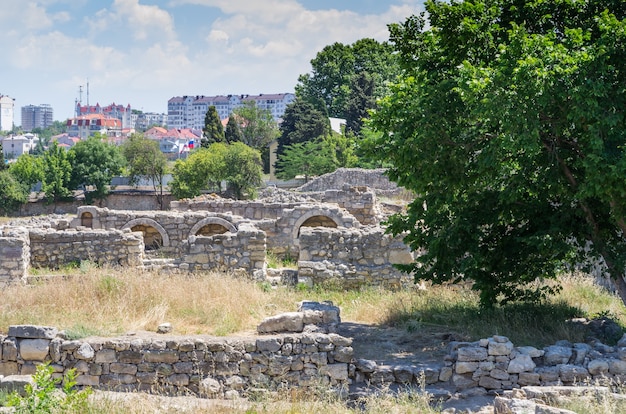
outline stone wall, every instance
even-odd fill
[[[139,266],[143,264],[144,243],[141,233],[134,233],[129,231],[113,230],[91,230],[83,229],[79,231],[75,229],[64,230],[46,229],[30,229],[29,233],[30,247],[30,266],[38,268],[56,268],[68,263],[84,261],[88,260],[100,264],[131,266]]]
[[[317,227],[301,229],[300,240],[300,252],[298,264],[298,281],[309,284],[332,283],[351,288],[367,285],[382,285],[392,287],[399,287],[412,282],[412,277],[395,269],[392,264],[402,264],[410,263],[413,259],[412,253],[400,238],[385,234],[383,229],[379,227],[367,227],[359,229],[334,229]]]
[[[398,191],[398,185],[392,182],[384,175],[385,169],[340,168],[331,173],[325,174],[297,188],[297,191],[306,192],[314,192],[325,191],[331,189],[342,189],[344,185],[355,186],[366,186],[376,191],[387,192]]]
[[[0,231],[0,288],[5,285],[24,281],[28,275],[28,269],[30,266],[30,242],[27,228],[5,228]]]
[[[264,232],[249,224],[244,223],[239,226],[237,233],[217,234],[209,237],[205,236],[192,236],[182,245],[184,253],[178,265],[180,269],[193,271],[204,270],[213,270],[229,272],[241,272],[263,279],[264,275],[266,253],[266,236]]]

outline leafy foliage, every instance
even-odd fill
[[[257,107],[255,101],[248,100],[243,102],[242,106],[235,108],[232,115],[240,127],[242,137],[241,142],[254,149],[261,150],[267,147],[277,136],[278,127],[269,110]]]
[[[241,128],[234,115],[235,114],[231,114],[228,120],[225,131],[225,138],[227,143],[240,142],[243,140],[243,134]]]
[[[352,80],[350,90],[346,104],[345,114],[346,120],[346,133],[350,133],[359,136],[365,119],[369,118],[369,110],[374,109],[375,105],[374,90],[374,79],[368,72],[360,72],[354,76]]]
[[[280,157],[286,146],[298,143],[303,143],[308,141],[312,141],[320,137],[328,134],[330,130],[330,126],[328,118],[321,112],[308,102],[297,99],[287,106],[281,123],[279,128],[280,134],[278,141],[277,156]]]
[[[132,134],[129,138],[121,147],[122,154],[126,160],[128,167],[128,175],[131,183],[136,184],[141,177],[146,178],[152,182],[153,189],[157,195],[157,200],[162,210],[163,207],[163,179],[167,171],[167,160],[164,154],[160,150],[159,145],[156,141],[145,138],[142,134]]]
[[[174,164],[173,179],[169,184],[172,194],[177,198],[190,198],[200,195],[204,190],[221,191],[221,181],[226,181],[227,185],[238,199],[245,195],[254,196],[255,188],[261,184],[262,170],[260,152],[249,147],[242,143],[237,142],[232,144],[215,143],[208,148],[202,148],[194,152],[185,160],[179,160]]]
[[[380,43],[373,39],[364,38],[351,45],[337,43],[327,46],[311,61],[312,69],[311,73],[301,75],[296,86],[296,94],[299,98],[312,104],[321,112],[333,117],[346,118],[346,110],[353,80],[362,73],[366,72],[371,75],[374,86],[373,95],[376,99],[386,95],[388,91],[388,82],[394,80],[399,73],[399,67],[397,57],[393,52],[393,47],[387,42]]]
[[[484,306],[521,299],[539,300],[554,290],[538,281],[559,276],[559,271],[584,260],[580,247],[591,241],[592,252],[604,258],[622,299],[626,301],[626,285],[622,277],[626,256],[624,212],[626,208],[625,95],[623,80],[626,75],[626,3],[607,0],[589,2],[580,0],[519,2],[514,0],[470,0],[457,2],[427,1],[428,25],[423,15],[410,17],[402,24],[390,25],[391,39],[398,51],[405,73],[374,117],[374,126],[383,134],[369,150],[376,159],[392,162],[389,177],[418,194],[405,214],[396,215],[388,222],[391,233],[408,232],[405,239],[414,250],[426,250],[413,264],[402,269],[438,283],[472,280]]]
[[[29,189],[38,182],[42,181],[44,177],[43,172],[42,158],[33,156],[29,154],[22,154],[16,161],[9,165],[9,170],[11,173],[19,182],[23,184]]]
[[[72,170],[72,165],[70,161],[70,154],[62,148],[58,146],[55,141],[43,155],[42,160],[43,177],[42,182],[42,189],[48,203],[55,202],[72,197],[72,192],[70,188],[70,182]]]
[[[125,163],[119,147],[106,142],[106,137],[96,133],[95,135],[79,142],[69,150],[71,163],[71,188],[76,188],[83,187],[85,191],[85,197],[87,202],[91,202],[95,199],[103,199],[108,193],[108,186],[114,176],[120,174]]]
[[[29,191],[30,187],[22,183],[8,170],[2,170],[0,173],[0,212],[3,214],[7,214],[17,210],[20,206],[28,201]]]
[[[8,399],[8,406],[14,408],[16,414],[41,414],[85,411],[87,408],[87,399],[92,391],[89,387],[83,390],[76,390],[76,372],[73,368],[67,372],[64,378],[53,378],[54,369],[47,363],[38,366],[35,374],[33,375],[34,385],[28,384],[25,387],[26,395],[22,396],[16,392],[12,393]],[[57,389],[57,385],[63,381],[61,389]]]
[[[211,105],[208,110],[205,116],[205,125],[203,129],[203,137],[201,140],[201,146],[205,148],[214,143],[225,142],[224,128],[215,106]]]

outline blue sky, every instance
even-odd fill
[[[89,103],[107,105],[114,102],[149,112],[167,112],[167,99],[180,95],[247,94],[293,92],[299,75],[310,71],[310,61],[324,46],[337,42],[349,44],[366,36],[381,41],[388,39],[387,24],[400,21],[423,10],[423,0],[78,0],[0,0],[0,26],[4,32],[0,39],[0,93],[15,98],[15,125],[21,125],[20,108],[25,105],[52,104],[57,121],[73,116],[74,101],[79,97],[79,86],[83,86],[82,102],[86,104],[86,85],[89,81]]]

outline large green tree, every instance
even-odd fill
[[[57,142],[52,142],[52,145],[44,152],[41,163],[43,172],[42,185],[42,190],[45,194],[45,198],[48,203],[56,203],[60,201],[73,197],[72,188],[70,182],[72,171],[72,165],[70,160],[71,156],[66,150],[58,146]]]
[[[296,96],[315,105],[317,109],[331,117],[346,118],[346,111],[352,83],[355,77],[364,72],[369,73],[374,84],[373,97],[378,98],[385,96],[388,91],[388,83],[396,78],[400,70],[397,57],[394,53],[392,45],[387,42],[380,43],[373,39],[365,38],[357,41],[351,45],[336,43],[327,46],[321,50],[311,62],[312,69],[310,73],[300,75],[296,87]]]
[[[261,184],[262,170],[260,152],[249,147],[242,143],[225,144],[221,143],[216,143],[207,148],[203,148],[194,152],[185,160],[179,160],[174,164],[173,178],[169,185],[172,193],[177,199],[195,197],[207,190],[212,191],[221,191],[221,182],[225,181],[228,187],[237,198],[250,197],[254,196],[256,187]]]
[[[160,209],[164,208],[163,180],[167,170],[167,160],[165,155],[160,150],[158,142],[146,138],[141,134],[131,134],[128,140],[124,142],[121,148],[122,153],[127,162],[129,179],[132,185],[136,185],[141,178],[148,179],[152,184]]]
[[[286,146],[315,140],[319,137],[327,135],[330,131],[330,124],[327,117],[310,103],[301,99],[297,99],[287,106],[281,123],[279,129],[280,134],[278,138],[277,157],[281,156]]]
[[[121,173],[122,169],[125,165],[125,161],[118,146],[107,143],[106,137],[98,133],[79,142],[69,150],[71,165],[71,188],[77,189],[82,188],[85,194],[85,198],[88,203],[103,199],[109,192],[108,187],[113,177]]]
[[[203,136],[201,140],[201,146],[206,148],[210,146],[211,144],[221,142],[225,142],[225,137],[224,128],[215,106],[211,105],[206,113],[205,118],[203,132]]]
[[[364,122],[369,116],[369,111],[375,108],[374,85],[374,78],[367,72],[360,72],[354,76],[352,80],[349,94],[347,99],[345,111],[346,127],[346,133],[357,136],[361,134],[361,130]]]
[[[20,182],[9,170],[4,169],[0,171],[0,213],[4,214],[8,214],[13,212],[28,201],[29,193],[29,187]]]
[[[611,0],[564,0],[542,1],[496,0],[470,0],[462,1],[426,1],[428,21],[422,16],[409,17],[404,23],[390,25],[391,39],[398,51],[406,73],[376,114],[374,124],[384,134],[373,144],[373,155],[392,164],[388,176],[418,195],[405,214],[396,215],[388,222],[391,233],[406,233],[405,241],[416,251],[425,249],[414,264],[402,267],[417,277],[439,283],[472,280],[484,306],[519,299],[539,299],[553,290],[541,279],[558,277],[559,273],[585,261],[584,245],[604,259],[617,291],[626,303],[626,284],[623,278],[626,253],[624,213],[626,208],[626,81],[626,2]]]
[[[228,120],[225,131],[225,139],[227,143],[241,142],[243,139],[243,135],[241,129],[241,127],[237,121],[235,115],[231,114]]]

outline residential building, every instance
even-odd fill
[[[122,123],[119,119],[106,116],[100,113],[96,113],[81,116],[67,120],[67,131],[70,137],[78,137],[83,140],[98,132],[111,138],[120,137],[122,136]]]
[[[172,128],[168,130],[160,127],[153,127],[144,133],[144,137],[158,142],[160,149],[166,156],[170,160],[182,158],[186,158],[190,150],[199,145],[202,134],[202,130],[180,129]]]
[[[0,131],[12,131],[14,124],[14,107],[15,99],[5,95],[0,94]]]
[[[34,149],[39,139],[37,135],[30,133],[22,135],[12,135],[2,138],[2,149],[5,160],[14,160],[24,153],[29,153],[33,149]]]
[[[101,114],[107,117],[114,118],[120,120],[122,128],[129,128],[134,127],[131,121],[132,110],[130,103],[126,106],[120,105],[113,103],[107,106],[102,107],[97,103],[95,106],[91,105],[82,105],[78,101],[76,104],[76,117],[95,114]]]
[[[145,131],[149,128],[153,126],[157,126],[164,127],[168,125],[168,115],[163,113],[146,113],[140,112],[131,114],[131,122],[135,129],[139,131]]]
[[[168,126],[179,129],[185,128],[200,129],[204,128],[204,122],[207,111],[210,106],[215,106],[220,119],[226,119],[236,108],[240,107],[247,101],[254,101],[258,107],[269,110],[275,120],[278,122],[284,113],[287,105],[295,100],[295,94],[289,93],[280,93],[276,94],[211,96],[198,95],[194,96],[180,96],[171,98],[168,102]]]
[[[46,104],[42,104],[38,106],[32,105],[25,106],[21,108],[21,126],[23,131],[29,132],[36,128],[45,129],[53,124],[53,110],[51,105]]]

